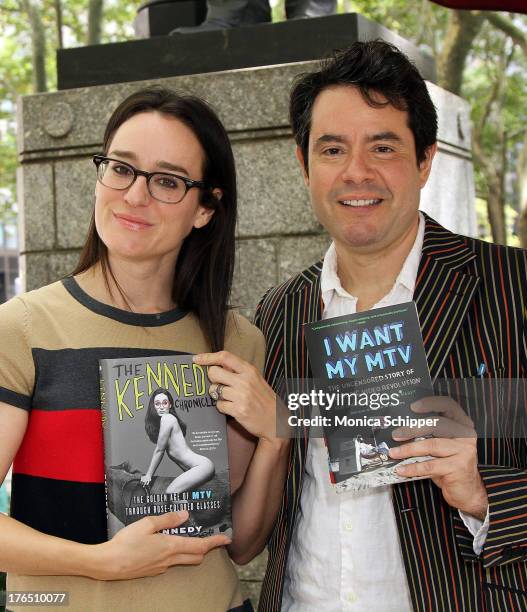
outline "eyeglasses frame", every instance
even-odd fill
[[[138,169],[128,162],[121,160],[104,156],[105,155],[96,154],[91,158],[97,169],[97,179],[102,185],[111,189],[122,191],[130,188],[135,182],[138,176],[145,176],[148,191],[151,197],[160,202],[168,204],[178,204],[182,202],[191,188],[209,189],[208,185],[203,181],[197,181],[174,173],[158,171],[154,172],[149,172]],[[158,174],[172,176],[183,181],[185,185],[185,192],[181,199],[176,202],[161,200],[152,194],[150,188],[150,181],[152,177]],[[120,163],[129,167],[132,171],[134,175],[133,179],[127,187],[123,188],[110,187],[104,184],[100,178],[98,173],[99,167],[104,161],[111,161]]]

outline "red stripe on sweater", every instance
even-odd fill
[[[14,473],[77,482],[104,483],[102,422],[100,409],[81,409],[53,411],[32,409],[26,433],[14,461]]]

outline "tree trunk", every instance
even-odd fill
[[[468,11],[454,10],[449,15],[449,19],[443,47],[438,59],[438,85],[456,94],[460,94],[466,60],[474,40],[478,33],[484,20],[482,13],[478,11]]]
[[[87,45],[93,45],[100,44],[102,27],[103,7],[103,0],[89,0],[88,13],[88,28]]]
[[[514,24],[512,20],[507,18],[501,14],[489,12],[485,14],[486,19],[494,26],[504,32],[508,36],[522,49],[523,53],[527,55],[527,37],[523,31]]]
[[[488,188],[487,205],[487,210],[489,221],[491,228],[493,243],[500,244],[506,245],[507,241],[507,236],[504,212],[503,191],[503,182],[501,172],[492,176],[486,176]]]
[[[63,24],[62,15],[62,9],[61,0],[54,0],[55,11],[55,15],[57,36],[57,48],[62,50],[63,46],[63,33],[62,28]]]
[[[45,64],[45,32],[40,9],[37,3],[33,0],[23,0],[23,6],[28,16],[31,34],[33,74],[33,83],[35,92],[43,92],[47,91],[47,82]]]
[[[523,148],[519,157],[517,170],[519,199],[520,204],[518,226],[518,234],[521,246],[527,249],[527,130],[524,136]]]

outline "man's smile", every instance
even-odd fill
[[[365,207],[372,206],[380,204],[384,200],[380,199],[346,199],[342,200],[338,200],[340,204],[345,206],[356,207]]]

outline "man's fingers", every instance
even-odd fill
[[[404,459],[412,457],[426,456],[428,455],[436,457],[447,457],[458,453],[464,449],[465,445],[463,441],[447,439],[430,438],[432,439],[421,440],[407,443],[397,447],[391,448],[389,452],[390,457],[397,459]]]
[[[400,475],[408,478],[421,477],[439,478],[447,475],[456,470],[456,467],[459,467],[455,459],[451,457],[446,458],[433,459],[396,466],[396,472]]]
[[[411,404],[411,409],[413,412],[422,414],[432,412],[440,413],[444,416],[460,423],[468,427],[474,428],[473,422],[460,405],[451,398],[446,396],[429,396],[421,399]]]
[[[199,365],[206,366],[211,366],[218,365],[240,374],[243,371],[244,361],[235,355],[227,351],[220,351],[215,353],[202,353],[193,356],[193,362]]]
[[[419,437],[433,436],[437,438],[475,438],[476,436],[474,429],[454,420],[442,417],[434,417],[436,423],[434,426],[412,427],[400,427],[393,430],[392,435],[394,440],[408,440]]]

